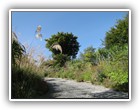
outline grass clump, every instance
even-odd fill
[[[30,51],[27,55],[25,47],[21,44],[18,41],[17,37],[15,33],[12,33],[12,61],[11,70],[12,68],[10,75],[11,73],[11,98],[14,99],[25,99],[36,98],[43,94],[47,91],[47,87],[46,82],[43,81],[43,75],[45,72],[45,67],[40,66],[40,65],[36,64],[35,60],[33,58],[33,51]],[[40,64],[43,62],[43,57],[41,57],[39,61]]]
[[[35,98],[40,95],[45,93],[47,91],[47,87],[46,83],[42,80],[42,77],[35,72],[34,71],[34,70],[27,68],[12,67],[12,89],[11,93],[12,91],[12,97],[10,98],[19,99],[17,98],[21,99],[30,98]]]

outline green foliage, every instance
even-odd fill
[[[122,65],[119,64],[123,62],[119,61],[117,62],[116,62],[112,64],[112,61],[111,63],[107,62],[103,62],[100,66],[101,66],[101,70],[99,70],[103,72],[102,73],[106,76],[106,80],[103,81],[105,82],[103,82],[105,86],[113,88],[117,90],[126,91],[128,91],[128,67],[123,67],[122,69]]]
[[[81,60],[82,60],[86,62],[91,62],[92,64],[96,64],[97,61],[96,60],[95,47],[94,49],[91,45],[90,47],[87,47],[84,51],[84,53],[81,53],[80,56]]]
[[[107,87],[112,88],[116,90],[123,91],[127,92],[128,90],[128,47],[129,46],[125,45],[121,47],[115,46],[109,49],[105,49],[105,48],[97,50],[94,54],[97,55],[96,58],[97,59],[99,58],[101,60],[98,60],[98,65],[93,65],[92,62],[86,61],[80,60],[82,59],[77,60],[67,61],[64,67],[62,67],[58,69],[56,67],[51,70],[56,70],[49,73],[51,77],[59,77],[63,78],[74,79],[80,82],[83,81],[89,81],[94,84],[101,84]]]
[[[70,60],[70,57],[66,55],[62,54],[58,54],[54,56],[54,65],[52,66],[58,66],[62,67],[65,63],[66,61]]]
[[[80,47],[78,42],[77,41],[77,36],[75,36],[71,33],[67,33],[59,32],[56,34],[51,36],[51,38],[47,39],[46,40],[47,44],[46,42],[46,47],[54,54],[52,55],[55,60],[57,60],[58,63],[60,63],[61,66],[64,62],[63,62],[65,59],[65,61],[71,59],[76,58],[77,52],[78,54],[79,47]],[[62,55],[57,55],[60,54],[60,52],[52,48],[52,45],[56,44],[56,43],[60,45],[62,48]],[[61,62],[58,61],[61,61],[62,59],[63,61]]]
[[[105,48],[100,48],[96,51],[95,55],[96,53],[96,56],[98,63],[103,60],[107,60],[110,56],[110,52]]]
[[[114,46],[109,49],[108,50],[109,54],[110,52],[110,57],[106,59],[101,61],[99,65],[101,67],[100,70],[106,77],[105,81],[104,82],[105,85],[109,87],[111,87],[117,90],[128,91],[128,47],[129,46],[125,45],[121,47],[117,46]]]
[[[125,44],[128,44],[128,14],[124,19],[120,20],[118,20],[116,25],[114,26],[116,27],[112,27],[106,34],[105,40],[104,44],[105,42],[105,47],[108,48],[109,48],[115,45],[121,46]]]

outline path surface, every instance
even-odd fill
[[[120,92],[115,91],[104,87],[103,86],[93,85],[90,83],[82,82],[78,82],[71,80],[64,79],[58,78],[46,78],[44,79],[47,83],[48,87],[48,93],[45,93],[47,94],[41,97],[42,98],[46,98],[44,99],[49,98],[49,99],[58,98],[87,98],[104,99],[115,99],[119,98],[124,99],[128,98],[128,93]]]

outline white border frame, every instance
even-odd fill
[[[130,101],[131,99],[131,10],[129,9],[10,9],[9,12],[9,100],[12,101]],[[12,21],[11,22],[12,17],[11,19],[12,15],[12,11],[18,11],[20,12],[27,11],[31,12],[29,11],[36,12],[43,12],[41,11],[48,12],[46,11],[51,12],[51,11],[54,12],[52,11],[58,12],[62,11],[66,12],[75,11],[75,12],[77,11],[81,12],[92,11],[90,12],[96,11],[100,12],[100,11],[104,12],[111,11],[109,12],[114,11],[112,12],[117,11],[115,12],[120,11],[125,11],[129,12],[129,98],[127,99],[11,99],[11,36],[12,32],[11,34],[12,28],[11,30],[12,25],[11,27]]]

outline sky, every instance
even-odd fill
[[[96,12],[95,11],[89,12],[75,12],[77,11],[71,12],[40,12],[42,11],[34,12],[28,11],[24,12],[20,11],[13,11],[11,16],[12,16],[11,22],[12,31],[13,31],[17,34],[19,42],[24,45],[29,45],[29,47],[33,47],[35,50],[37,55],[38,54],[43,54],[48,58],[52,57],[51,56],[51,52],[45,47],[46,43],[44,39],[48,38],[47,39],[51,37],[51,35],[56,34],[59,32],[67,32],[71,33],[71,32],[76,36],[78,37],[78,41],[80,45],[79,51],[77,57],[80,55],[80,52],[83,52],[86,47],[92,46],[97,49],[103,47],[102,42],[104,39],[107,31],[109,31],[111,27],[113,27],[116,23],[118,19],[122,19],[129,13],[127,12],[121,11],[117,11],[111,12],[113,11],[103,12],[100,11]],[[35,36],[35,32],[37,28],[38,25],[41,25],[42,28],[41,33],[43,36],[43,40],[37,39]]]

